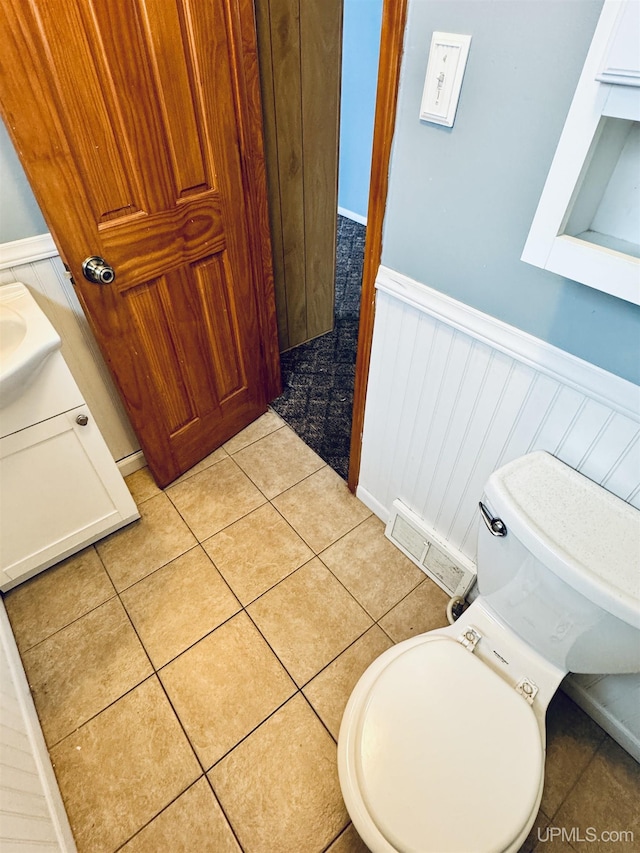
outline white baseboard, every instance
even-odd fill
[[[358,486],[356,489],[356,497],[375,515],[386,524],[389,520],[389,510],[379,501],[374,498],[367,490],[362,488],[362,486]]]
[[[637,735],[629,730],[625,724],[613,716],[606,707],[592,697],[587,690],[570,675],[562,683],[561,689],[589,716],[637,761],[640,763],[640,741]]]
[[[146,460],[142,451],[138,451],[117,461],[117,466],[122,476],[125,477],[147,466]]]
[[[342,207],[338,207],[338,214],[342,216],[365,226],[367,225],[367,217],[361,215]]]

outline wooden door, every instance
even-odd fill
[[[280,347],[283,351],[330,331],[334,324],[339,128],[343,0],[257,0],[256,11],[265,129],[265,140],[277,311]]]
[[[115,379],[154,476],[162,487],[263,412],[280,385],[261,132],[261,118],[252,2],[242,0],[5,0],[0,18],[0,100],[3,116],[62,257],[71,271],[80,300]],[[85,281],[81,262],[92,254],[103,258],[115,269],[115,281],[106,285]]]

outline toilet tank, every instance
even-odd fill
[[[573,673],[607,673],[640,672],[640,511],[545,452],[541,450],[514,460],[490,475],[482,500],[492,516],[499,517],[507,528],[504,536],[495,536],[481,519],[478,537],[478,584],[481,595],[502,621],[553,664]]]

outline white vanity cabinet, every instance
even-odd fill
[[[139,517],[138,510],[93,418],[59,350],[51,355],[37,376],[18,400],[0,412],[0,589],[4,591]]]

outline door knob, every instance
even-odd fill
[[[113,282],[115,278],[115,271],[104,259],[98,256],[92,256],[85,259],[82,265],[82,269],[84,276],[88,281],[99,284],[109,284]]]

